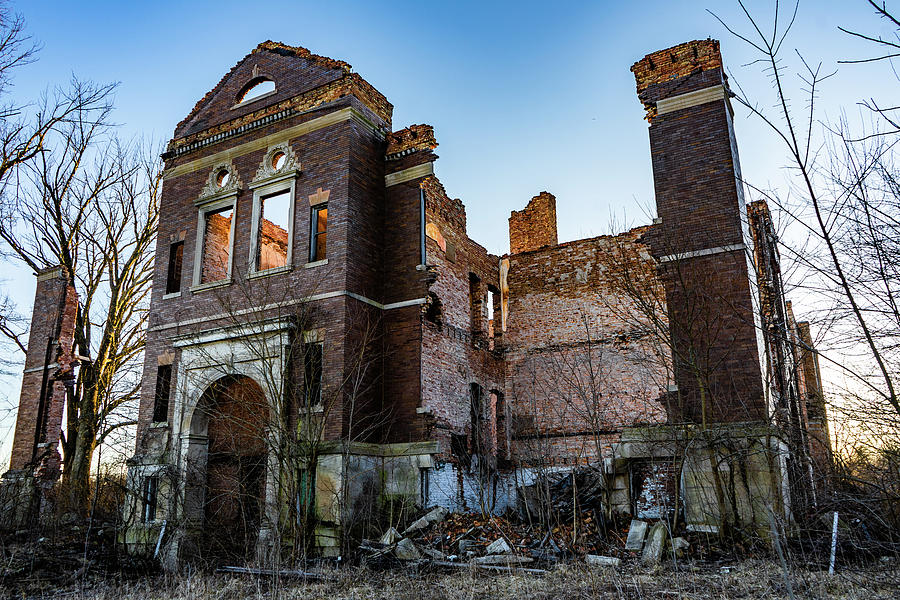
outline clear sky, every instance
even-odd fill
[[[557,196],[560,241],[586,237],[648,222],[653,196],[647,128],[629,67],[647,53],[692,39],[720,38],[727,70],[747,91],[768,103],[769,84],[756,67],[746,66],[755,56],[706,11],[711,8],[729,24],[747,32],[748,24],[732,0],[612,2],[413,2],[186,1],[122,2],[11,1],[10,5],[25,17],[28,32],[43,45],[37,62],[18,73],[12,93],[17,103],[32,98],[48,86],[65,83],[72,74],[100,82],[118,82],[115,118],[124,133],[166,142],[177,124],[222,75],[260,42],[269,39],[308,48],[315,53],[346,61],[394,104],[394,129],[414,123],[433,124],[439,145],[436,171],[451,196],[461,198],[467,208],[469,235],[496,254],[508,250],[507,220],[511,210],[521,209],[532,196],[546,189]],[[864,0],[805,0],[788,46],[831,71],[839,59],[869,56],[872,49],[837,30],[838,25],[884,35],[892,30],[872,15]],[[763,187],[783,184],[784,151],[762,127],[737,107],[736,128],[745,178]],[[867,97],[894,94],[897,82],[885,65],[843,66],[822,91],[823,106],[831,116]],[[35,282],[29,273],[1,265],[3,284],[29,315]],[[0,420],[0,469],[5,470],[12,416]],[[19,380],[0,380],[0,402],[17,400]],[[765,21],[773,2],[749,0],[747,5]]]

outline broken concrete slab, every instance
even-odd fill
[[[671,544],[673,552],[676,557],[680,558],[684,556],[690,546],[690,544],[685,538],[681,537],[673,538]]]
[[[442,506],[438,506],[433,509],[426,514],[423,518],[430,523],[438,522],[444,520],[449,513],[448,509]]]
[[[436,507],[427,513],[422,517],[418,519],[411,524],[404,530],[403,535],[408,535],[411,533],[425,529],[432,524],[443,520],[448,515],[448,510],[443,507]]]
[[[646,564],[658,564],[661,558],[666,545],[667,533],[666,525],[663,523],[656,523],[650,530],[642,555],[642,562]]]
[[[533,558],[511,554],[495,554],[476,558],[472,561],[478,565],[514,565],[527,564],[533,562]]]
[[[640,551],[643,546],[645,538],[647,534],[648,526],[647,522],[635,519],[631,521],[631,524],[625,546],[625,549],[629,551]]]
[[[394,554],[398,559],[405,560],[418,560],[422,558],[422,556],[415,544],[408,538],[402,538],[397,544],[394,550]]]
[[[390,545],[395,543],[402,538],[401,534],[394,527],[390,527],[379,540],[381,544]]]
[[[512,549],[509,545],[504,538],[499,538],[487,546],[485,550],[486,554],[490,555],[505,554],[511,553]]]
[[[408,535],[417,531],[423,530],[428,527],[430,523],[423,517],[418,519],[411,524],[403,531],[403,535]]]
[[[588,554],[585,557],[585,563],[591,566],[608,567],[618,567],[621,562],[620,558]]]

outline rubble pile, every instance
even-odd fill
[[[690,546],[684,538],[671,539],[667,526],[661,522],[652,525],[636,519],[624,531],[611,531],[609,539],[602,536],[593,510],[584,511],[568,524],[553,526],[531,525],[501,517],[454,513],[449,515],[445,508],[438,507],[427,511],[401,531],[390,526],[378,540],[363,540],[359,547],[361,561],[370,567],[391,568],[405,564],[428,565],[445,568],[469,567],[492,570],[526,569],[533,572],[541,572],[561,561],[583,558],[587,564],[599,567],[618,567],[623,560],[639,560],[646,564],[657,564],[674,553],[680,559]]]

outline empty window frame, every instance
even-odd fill
[[[320,261],[326,259],[327,243],[327,228],[328,208],[326,203],[312,207],[311,212],[310,256],[310,262]]]
[[[166,286],[165,294],[171,294],[180,292],[181,288],[184,242],[178,241],[170,245],[168,263]]]
[[[275,193],[258,197],[255,208],[257,214],[255,223],[256,227],[255,237],[256,248],[254,260],[255,270],[260,271],[276,268],[284,267],[290,264],[293,205],[291,189],[285,189]]]
[[[304,399],[306,407],[321,406],[322,400],[323,356],[323,343],[320,341],[308,341],[303,344],[304,372],[304,388],[305,394]]]
[[[152,418],[153,422],[166,422],[168,418],[168,411],[171,388],[172,368],[172,364],[158,366],[156,384],[153,416]]]
[[[239,94],[237,98],[237,104],[242,104],[250,102],[263,96],[274,93],[276,89],[275,82],[264,78],[260,78],[250,82]]]
[[[159,476],[155,475],[143,477],[142,486],[141,522],[145,523],[150,523],[156,520],[158,493]]]
[[[235,204],[230,200],[223,205],[217,204],[201,209],[198,221],[198,267],[195,271],[195,285],[227,281],[231,279]]]

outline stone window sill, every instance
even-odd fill
[[[293,265],[286,265],[284,266],[271,268],[260,271],[255,271],[251,272],[248,276],[249,279],[253,279],[266,277],[283,273],[289,272],[293,270]]]
[[[162,422],[152,422],[149,426],[150,429],[163,429],[168,428],[168,423],[169,422],[166,421]]]
[[[181,291],[177,291],[179,292],[175,292],[164,294],[162,297],[163,301],[164,300],[180,297],[182,295]]]
[[[314,268],[319,266],[326,265],[328,264],[328,260],[327,258],[322,260],[317,261],[309,262],[304,265],[304,268]]]
[[[231,278],[227,278],[227,279],[211,282],[196,285],[191,287],[190,290],[192,294],[230,285],[232,282]]]

